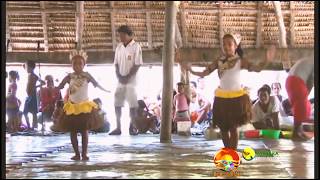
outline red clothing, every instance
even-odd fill
[[[42,111],[45,107],[49,105],[53,107],[55,106],[56,101],[61,99],[61,94],[59,89],[53,88],[49,88],[45,87],[47,88],[42,88],[40,92],[40,111]]]
[[[286,81],[286,88],[291,106],[294,118],[294,123],[297,124],[302,122],[306,122],[309,120],[311,112],[311,105],[308,99],[308,90],[306,85],[304,81],[300,78],[296,76],[289,76]]]

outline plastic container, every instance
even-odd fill
[[[278,130],[269,129],[260,130],[262,131],[262,136],[266,138],[275,139],[279,139],[280,135],[280,132],[282,131]]]
[[[244,131],[244,137],[247,138],[257,138],[261,137],[261,131],[259,130],[246,130],[248,131]]]
[[[177,124],[177,130],[178,134],[183,135],[191,135],[191,130],[190,132],[191,125],[191,121],[178,121]]]
[[[294,132],[290,131],[281,131],[281,137],[287,139],[291,139],[292,137],[292,133]]]

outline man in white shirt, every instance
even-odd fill
[[[114,62],[116,70],[116,74],[119,82],[115,94],[115,100],[114,104],[117,121],[117,128],[110,133],[110,135],[121,135],[121,110],[124,105],[124,102],[127,101],[130,107],[130,115],[131,121],[129,131],[130,135],[136,135],[137,133],[136,129],[133,124],[134,120],[136,116],[136,110],[138,106],[136,88],[136,75],[139,68],[143,63],[142,58],[142,52],[141,47],[138,43],[134,41],[133,36],[133,32],[131,28],[127,25],[123,25],[118,28],[117,32],[119,33],[121,43],[117,47],[115,53]]]

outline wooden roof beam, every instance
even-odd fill
[[[256,39],[256,46],[254,47],[259,48],[260,48],[262,44],[262,9],[263,11],[262,5],[263,7],[263,2],[261,1],[259,1],[258,4],[257,20],[257,24]]]
[[[147,32],[148,48],[148,49],[152,49],[152,31],[151,18],[151,14],[150,12],[146,12],[146,20]],[[151,2],[149,1],[145,1],[146,9],[148,9],[152,6],[150,6]]]
[[[223,37],[224,33],[222,32],[224,32],[223,23],[223,13],[222,15],[223,11],[222,13],[223,5],[223,1],[219,1],[219,9],[218,13],[219,12],[218,16],[219,26],[219,40],[221,51],[223,48]]]
[[[112,13],[110,12],[119,13],[142,13],[151,12],[164,11],[164,9],[123,9],[103,8],[94,8],[92,9],[87,9],[83,12],[88,13]],[[75,13],[77,12],[73,10],[55,9],[47,9],[43,10],[7,10],[7,11],[9,15],[26,14],[38,14],[42,12],[49,13]],[[233,13],[231,12],[238,13],[256,13],[259,11],[256,9],[241,9],[227,8],[223,8],[223,11],[229,13]],[[185,12],[198,13],[215,13],[219,12],[219,9],[185,9]],[[294,12],[298,14],[313,13],[314,13],[314,11],[306,10],[282,10],[283,15],[284,14],[289,14],[292,12]],[[274,13],[274,11],[272,10],[266,10],[263,12],[268,13]]]
[[[111,29],[112,37],[112,41],[113,51],[115,51],[117,45],[116,36],[115,20],[114,19],[114,12],[111,11],[110,14],[110,21]],[[114,5],[114,1],[110,1],[110,8],[113,9]]]
[[[76,1],[76,11],[77,9],[76,16],[76,39],[77,45],[76,49],[80,50],[82,47],[82,38],[84,27],[84,1]]]
[[[274,6],[276,18],[277,20],[279,31],[280,47],[283,48],[287,48],[286,35],[286,31],[283,17],[281,8],[281,4],[280,1],[272,1]]]
[[[12,50],[12,46],[10,42],[11,38],[10,37],[10,28],[9,23],[10,19],[9,21],[9,16],[7,12],[6,15],[6,48],[7,52],[11,52]]]
[[[294,11],[295,1],[291,1],[289,2],[290,4],[290,8],[291,12],[290,17],[290,43],[291,47],[295,47],[295,28],[294,30],[295,22],[295,13]]]
[[[186,17],[185,6],[185,2],[183,1],[181,1],[180,6],[180,15],[181,29],[182,41],[183,47],[189,47],[188,40],[188,34],[186,22]]]
[[[47,22],[46,13],[44,12],[45,8],[45,1],[40,1],[40,6],[43,11],[41,13],[43,27],[44,43],[44,51],[47,52],[49,51],[48,38],[48,29]]]
[[[221,48],[180,48],[181,60],[194,64],[209,63],[213,60],[218,58],[221,51]],[[114,60],[114,52],[109,50],[110,51],[99,51],[87,50],[88,58],[88,64],[112,64]],[[39,52],[39,59],[41,59],[41,63],[66,64],[69,64],[69,50],[64,52]],[[14,63],[18,62],[22,63],[26,61],[26,59],[37,59],[37,52],[35,51],[33,52],[8,52],[6,62],[10,63]],[[288,48],[289,56],[294,58],[293,62],[303,58],[314,59],[314,48]],[[144,50],[142,53],[144,59],[144,63],[149,64],[162,64],[162,49],[160,48],[155,50]],[[245,48],[244,52],[249,61],[256,63],[263,61],[266,49],[262,48],[257,49],[255,48]],[[278,50],[276,56],[275,61],[268,67],[265,69],[272,69],[272,67],[281,64],[281,50]],[[282,66],[279,70],[283,70]]]

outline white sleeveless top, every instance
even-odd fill
[[[220,79],[220,88],[224,90],[235,91],[240,90],[241,88],[241,80],[240,76],[241,66],[241,60],[239,59],[233,67],[229,69],[225,70]]]
[[[69,100],[74,103],[78,103],[86,101],[89,99],[88,96],[88,79],[84,74],[80,75],[70,74],[70,78],[69,95]]]

